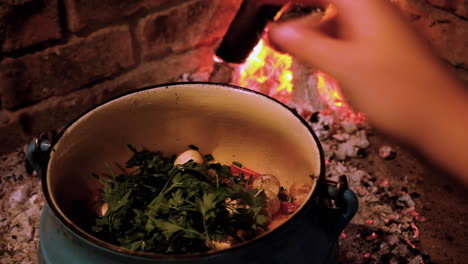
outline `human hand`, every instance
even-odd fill
[[[434,54],[425,41],[410,25],[395,6],[384,0],[301,0],[295,0],[303,4],[332,4],[336,9],[319,24],[314,24],[305,18],[270,24],[268,32],[269,41],[279,50],[290,54],[307,65],[323,70],[338,80],[346,99],[355,109],[365,113],[374,126],[395,138],[415,147],[456,174],[465,176],[463,180],[468,184],[468,165],[463,161],[468,155],[468,151],[460,151],[460,145],[468,147],[468,138],[464,131],[468,131],[468,123],[465,119],[468,114],[468,97],[466,89],[448,70]],[[275,0],[259,0],[263,2],[282,4],[289,1]]]
[[[272,44],[280,50],[287,52],[306,64],[323,70],[339,80],[345,96],[353,107],[367,114],[372,122],[389,133],[399,135],[402,131],[394,131],[402,125],[401,115],[418,115],[418,103],[423,103],[422,96],[431,96],[438,97],[440,92],[439,87],[427,87],[428,77],[441,75],[440,71],[445,71],[424,42],[405,20],[395,7],[386,1],[380,0],[363,0],[359,1],[339,0],[319,1],[333,4],[337,10],[336,14],[317,25],[310,24],[307,19],[301,19],[269,25],[269,38]],[[319,3],[315,0],[301,0],[302,3]],[[281,0],[268,0],[277,3]]]

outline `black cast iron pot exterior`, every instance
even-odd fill
[[[114,99],[90,111],[65,128],[61,133],[50,141],[46,138],[39,138],[28,147],[28,159],[42,178],[44,192],[47,202],[41,218],[39,261],[46,264],[71,263],[223,263],[335,263],[338,236],[356,213],[358,206],[357,196],[348,188],[345,176],[337,182],[324,181],[324,156],[318,139],[306,122],[288,107],[272,98],[250,90],[225,84],[203,83],[174,83],[145,88]],[[186,255],[166,255],[131,251],[102,241],[88,234],[73,219],[69,204],[74,200],[91,199],[98,187],[88,176],[107,158],[120,163],[128,158],[123,150],[128,143],[173,154],[179,153],[192,143],[207,153],[212,153],[219,162],[226,163],[240,161],[257,171],[278,175],[282,185],[287,187],[296,183],[306,183],[312,185],[312,190],[303,205],[282,224],[254,240],[220,251]]]

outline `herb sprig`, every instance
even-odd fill
[[[91,231],[95,236],[105,241],[133,250],[161,253],[176,254],[190,253],[207,251],[215,248],[214,241],[229,241],[234,244],[251,239],[267,229],[268,219],[265,212],[267,202],[265,192],[249,188],[250,180],[241,175],[233,175],[229,166],[218,163],[206,163],[200,164],[190,161],[181,165],[173,165],[174,158],[166,158],[160,151],[138,150],[129,144],[133,155],[126,163],[126,168],[132,168],[132,172],[116,175],[109,170],[111,177],[99,177],[103,187],[103,201],[108,204],[108,209],[104,216],[97,217]]]

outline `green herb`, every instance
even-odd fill
[[[95,223],[90,229],[93,234],[102,240],[134,250],[149,252],[179,254],[207,251],[214,248],[213,241],[229,241],[237,243],[253,238],[257,234],[267,229],[268,218],[265,213],[266,203],[266,196],[263,191],[247,188],[250,180],[238,175],[231,175],[230,167],[217,163],[198,164],[192,161],[175,166],[161,152],[144,150],[138,151],[135,147],[128,145],[133,154],[126,164],[126,168],[132,168],[132,173],[116,175],[108,169],[111,177],[100,177],[103,187],[103,201],[108,204],[108,210],[104,216],[96,218]]]
[[[232,164],[240,168],[244,167],[243,166],[242,163],[234,161],[233,163],[232,161]]]
[[[206,162],[214,161],[214,157],[210,154],[206,154],[205,156],[204,154],[204,158]]]
[[[193,145],[189,145],[188,147],[194,150],[197,150],[198,152],[199,148],[197,146]]]

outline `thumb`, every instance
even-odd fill
[[[278,23],[274,23],[269,26],[268,33],[269,42],[278,50],[290,54],[303,63],[309,66],[319,68],[332,74],[334,69],[342,63],[344,52],[343,44],[339,41],[321,32],[319,27],[314,27],[299,20]]]

